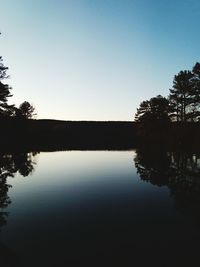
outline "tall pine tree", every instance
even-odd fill
[[[2,81],[7,78],[8,78],[7,71],[8,69],[9,68],[4,66],[2,57],[0,55],[0,117],[4,117],[12,114],[13,107],[15,106],[11,105],[8,105],[8,98],[12,96],[10,93],[11,88],[12,89],[8,84],[4,84]]]
[[[192,108],[192,112],[194,119],[194,121],[200,121],[200,63],[197,62],[194,66],[192,70],[194,76],[193,79],[193,99]]]
[[[175,121],[185,122],[191,119],[191,110],[192,106],[191,105],[193,102],[194,93],[193,86],[194,86],[193,81],[193,73],[190,71],[188,71],[184,70],[186,71],[181,71],[176,75],[174,77],[173,83],[173,87],[170,91],[169,100],[170,100],[172,117]]]

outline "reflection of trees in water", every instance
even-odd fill
[[[195,154],[190,152],[169,152],[158,150],[153,150],[149,151],[143,150],[138,150],[134,159],[136,168],[139,175],[142,180],[146,181],[159,186],[165,185],[169,187],[171,194],[175,200],[175,203],[178,210],[185,214],[191,215],[192,217],[200,220],[200,153]]]
[[[3,210],[11,203],[11,201],[8,195],[8,191],[11,186],[7,182],[7,178],[10,177],[14,177],[17,172],[19,172],[23,177],[27,176],[33,172],[35,163],[34,160],[36,153],[15,153],[11,154],[0,154],[0,210],[1,208],[0,215],[0,228],[4,225],[6,224],[6,220],[8,215],[9,214]]]
[[[138,150],[135,159],[134,157],[135,164],[137,171],[140,176],[141,179],[147,181],[151,182],[153,184],[161,186],[166,184],[168,180],[169,172],[169,168],[171,159],[171,155],[168,153],[163,152],[165,151],[159,151],[159,155],[153,151],[146,151]]]

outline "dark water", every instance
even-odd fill
[[[119,264],[123,266],[199,266],[200,236],[200,154],[195,153],[154,151],[139,151],[76,151],[41,153],[23,153],[4,155],[0,154],[0,254],[2,266],[115,266]]]

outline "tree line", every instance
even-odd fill
[[[6,80],[9,76],[7,74],[8,67],[7,67],[3,64],[3,60],[1,55],[0,57],[0,119],[5,118],[9,118],[11,117],[19,119],[29,119],[33,118],[36,114],[34,113],[35,109],[28,101],[25,101],[18,106],[20,107],[16,107],[14,104],[10,105],[8,103],[8,99],[12,96],[11,92],[10,92],[12,88],[7,84],[2,81]]]
[[[180,71],[177,75],[174,76],[172,88],[168,90],[170,91],[168,98],[159,95],[150,99],[151,100],[142,101],[135,115],[135,121],[142,123],[153,123],[157,124],[161,123],[178,122],[184,124],[187,122],[200,122],[200,63],[197,62],[194,66],[191,71],[189,70]]]

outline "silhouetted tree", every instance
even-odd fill
[[[169,121],[169,114],[168,116],[169,110],[169,102],[166,98],[161,96],[161,95],[156,96],[158,97],[154,97],[149,100],[145,101],[142,102],[137,110],[137,112],[135,116],[135,121],[141,122],[145,122],[147,119],[151,119],[152,121],[159,122],[164,122]]]
[[[7,71],[8,69],[9,68],[4,66],[2,57],[0,55],[0,116],[6,116],[11,115],[13,110],[12,110],[14,106],[12,105],[8,105],[7,100],[8,102],[8,98],[12,96],[10,93],[10,91],[12,88],[7,84],[2,83],[2,79],[3,80],[7,78],[8,78]]]
[[[4,72],[8,69],[2,65],[4,64],[1,63],[0,74],[0,115],[9,115],[11,111],[10,109],[13,108],[13,105],[9,105],[7,104],[8,98],[12,96],[10,93],[11,87],[7,84],[2,83],[1,80],[5,78],[6,78],[6,72]]]
[[[156,123],[169,120],[183,123],[185,126],[185,122],[195,122],[200,121],[200,63],[197,62],[193,67],[192,71],[185,70],[180,72],[176,75],[174,77],[172,89],[170,89],[170,94],[168,99],[161,96],[154,97],[149,100],[142,102],[137,110],[135,117],[135,121],[141,124],[146,124],[146,126],[156,124]]]
[[[158,97],[154,97],[149,100],[143,101],[140,105],[135,116],[135,121],[138,122],[138,132],[140,136],[147,137],[151,137],[153,136],[155,131],[162,128],[163,131],[170,121],[169,114],[169,102],[166,98],[161,96],[161,95],[156,96]]]
[[[20,108],[16,109],[16,116],[22,118],[26,119],[30,119],[34,117],[37,114],[33,112],[35,111],[35,109],[29,102],[25,101],[18,107]]]
[[[6,72],[8,69],[9,68],[4,66],[2,56],[0,56],[0,80],[2,80],[9,77],[7,76]]]
[[[193,81],[194,76],[192,72],[188,71],[184,70],[186,71],[181,71],[176,75],[174,77],[173,83],[173,87],[174,88],[170,89],[170,93],[169,97],[171,109],[171,114],[172,120],[180,121],[181,122],[185,122],[189,120],[193,117],[192,105],[194,97],[194,79]]]
[[[12,89],[8,84],[5,84],[1,81],[9,77],[8,76],[7,73],[8,67],[5,67],[3,63],[2,57],[0,55],[0,117],[5,117],[5,116],[9,117],[14,116],[18,118],[23,118],[28,119],[32,118],[35,114],[34,113],[35,108],[28,102],[26,101],[22,103],[19,107],[20,108],[16,108],[15,105],[8,105],[8,98],[12,96],[10,92],[11,88]]]
[[[200,63],[197,62],[194,66],[192,70],[193,74],[193,80],[192,78],[193,88],[193,99],[191,107],[191,116],[194,122],[195,121],[199,121],[200,119]]]

